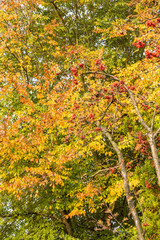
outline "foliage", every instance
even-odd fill
[[[1,40],[0,55],[0,117],[1,121],[0,130],[0,180],[1,201],[0,208],[0,239],[63,239],[67,240],[78,239],[150,239],[158,240],[160,236],[159,230],[160,218],[158,210],[160,205],[159,192],[159,162],[160,130],[159,126],[160,114],[159,66],[160,48],[159,28],[160,30],[159,5],[158,1],[113,1],[67,0],[63,1],[41,0],[10,0],[0,3],[0,36]],[[139,221],[139,232],[134,217],[135,212]]]

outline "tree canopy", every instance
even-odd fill
[[[160,2],[156,0],[61,0],[7,0],[0,3],[0,135],[0,238],[6,240],[56,239],[73,240],[117,240],[121,239],[156,240],[160,239],[160,197],[159,193],[160,187],[160,63],[160,16],[159,12]]]

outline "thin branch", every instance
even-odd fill
[[[115,80],[120,81],[118,78],[112,75],[108,74],[104,71],[99,71],[101,72],[95,71],[87,71],[89,72],[82,73],[82,75],[95,74],[101,74],[107,76],[105,77],[109,77]]]
[[[116,107],[113,119],[114,119],[113,122],[114,124],[116,122],[116,115],[118,110],[119,98],[118,92],[117,94],[117,98]],[[113,124],[112,132],[112,136],[113,135],[115,128]]]
[[[78,36],[79,38],[78,33],[78,7],[77,0],[75,0],[76,16],[76,43],[78,46],[78,39],[79,41]]]
[[[92,178],[96,176],[97,175],[102,172],[109,171],[111,169],[108,168],[104,168],[106,169],[102,169],[98,171],[94,174],[90,176]]]
[[[132,93],[125,84],[124,87],[128,93],[130,97],[130,99],[131,99],[137,114],[139,118],[139,119],[144,127],[149,133],[151,130],[144,120],[140,112],[137,104],[133,94]],[[97,74],[95,73],[100,74],[104,74],[104,75],[117,81],[120,81],[120,79],[112,75],[108,74],[107,73],[103,71],[103,72],[90,71],[86,73],[83,74]]]
[[[153,115],[151,125],[151,129],[153,132],[155,118],[156,114],[156,110],[155,108]]]
[[[0,214],[0,217],[3,218],[17,218],[17,216],[19,216],[24,217],[22,216],[36,215],[45,217],[49,218],[53,218],[61,222],[63,222],[63,221],[54,215],[49,215],[38,212],[27,212],[29,213],[25,213],[19,214],[21,213],[9,214]]]
[[[111,215],[113,219],[114,217],[114,219],[123,229],[127,234],[131,236],[135,239],[138,239],[134,237],[131,233],[126,230],[122,224],[122,223],[119,222],[114,215],[115,214],[112,214],[111,210],[110,212],[110,216]]]
[[[106,113],[109,108],[113,102],[113,98],[112,100],[106,108],[103,113],[101,117],[98,121],[102,121],[105,116]]]
[[[143,216],[143,220],[145,223],[145,218],[143,209],[141,204],[140,201],[139,201],[137,196],[135,192],[134,193],[134,189],[133,191],[134,195],[141,209],[141,211]],[[145,235],[145,230],[147,229],[144,229],[144,237]]]
[[[69,30],[66,26],[66,23],[63,18],[61,14],[59,9],[55,3],[54,0],[50,1],[50,2],[54,7],[54,8],[57,13],[57,14],[59,17],[64,27],[65,27],[68,34],[68,38],[71,45],[72,45],[72,43],[71,39],[69,35]]]
[[[16,53],[15,55],[7,45],[6,47],[16,60],[21,64],[20,60],[19,59],[16,55]],[[21,68],[22,73],[22,75],[24,70],[26,75],[28,85],[29,83],[29,79],[27,70],[24,68],[25,67],[21,65],[22,70]],[[25,76],[23,76],[23,77],[24,77]]]
[[[150,127],[147,125],[142,116],[140,112],[137,104],[133,94],[132,93],[125,84],[124,87],[127,91],[131,99],[137,114],[139,118],[139,119],[146,130],[149,132],[151,131]]]
[[[155,132],[153,136],[154,136],[154,139],[160,132],[160,126],[156,132]]]
[[[144,222],[145,222],[145,218],[143,209],[141,203],[140,203],[136,194],[134,190],[133,191],[134,195],[141,209],[141,210],[143,217]]]
[[[104,168],[106,169],[102,169],[98,171],[94,174],[90,176],[91,178],[96,176],[97,175],[102,172],[109,171],[110,171],[110,168]],[[120,165],[118,165],[114,167],[110,167],[113,169],[115,169],[119,168]]]

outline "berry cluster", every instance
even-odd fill
[[[77,78],[78,74],[78,70],[75,66],[75,68],[71,68],[70,71],[72,72],[73,76],[76,76]]]
[[[155,29],[156,25],[155,22],[151,21],[153,20],[149,20],[146,22],[146,26],[149,27],[154,27]]]
[[[145,53],[145,57],[149,59],[152,59],[154,57],[158,57],[160,55],[156,53],[158,52],[152,52],[148,50],[146,50]]]
[[[151,188],[150,184],[146,181],[145,180],[146,188],[150,189]]]
[[[158,18],[156,19],[157,23],[160,23],[160,18]]]
[[[72,109],[73,111],[79,108],[79,106],[76,102],[74,105],[74,108]]]
[[[73,76],[77,77],[78,75],[78,68],[83,68],[84,67],[84,63],[82,62],[83,63],[79,63],[78,65],[71,68],[70,69],[71,73],[72,71]]]
[[[93,130],[97,131],[101,131],[101,128],[97,127]]]
[[[112,174],[116,173],[115,172],[115,169],[110,167],[109,169]]]
[[[73,114],[70,121],[72,124],[74,120],[75,120],[76,116],[77,115]]]
[[[67,136],[65,136],[65,141],[66,143],[69,142],[69,137]]]
[[[144,48],[145,46],[145,42],[144,44],[141,40],[137,40],[139,41],[133,43],[132,45],[140,49],[140,48]]]
[[[138,145],[142,145],[140,147],[141,150],[140,150],[142,154],[147,155],[148,153],[148,146],[149,148],[148,142],[144,137],[142,134],[142,132],[138,132],[137,134],[138,140]]]
[[[90,115],[89,113],[89,121],[93,121],[95,116],[93,116],[95,115],[91,113]]]
[[[150,107],[150,106],[146,104],[142,103],[141,104],[142,108],[145,112],[146,111],[151,108]]]
[[[104,71],[105,69],[105,67],[102,63],[101,65],[101,60],[99,59],[95,59],[95,65],[99,66],[100,68],[100,70]]]

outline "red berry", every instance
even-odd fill
[[[76,116],[74,113],[71,118],[71,120],[73,120],[77,117]]]
[[[160,23],[160,18],[157,18],[156,21],[158,23]]]
[[[130,90],[135,90],[135,87],[132,85],[130,88]]]
[[[79,66],[81,68],[83,68],[84,64],[82,63],[80,63]]]
[[[156,54],[158,58],[160,55],[160,50],[159,46],[157,46],[156,50]]]
[[[113,85],[113,87],[118,87],[119,86],[119,82],[114,82]],[[112,87],[112,86],[111,85],[111,87]]]
[[[141,40],[137,40],[139,41],[133,43],[132,45],[138,48],[144,48],[145,46],[145,42],[144,44]]]
[[[78,76],[78,69],[76,68],[71,68],[70,70],[74,76]]]
[[[148,20],[146,23],[146,26],[149,27],[156,27],[156,25],[152,20]]]
[[[74,79],[73,81],[76,86],[78,83],[78,81]]]
[[[99,65],[100,63],[100,59],[95,59],[95,65]]]
[[[149,226],[148,223],[144,222],[142,225],[146,227],[147,226]]]
[[[92,120],[94,120],[94,114],[90,113],[92,114],[89,114],[89,118]]]
[[[79,106],[76,102],[74,105],[75,110],[76,109],[80,108],[79,107]]]
[[[154,53],[148,50],[146,50],[145,53],[145,57],[148,59],[152,59],[152,58],[157,56],[156,53]]]
[[[100,68],[103,72],[105,70],[105,66],[101,64],[100,67]]]
[[[93,130],[97,131],[101,131],[101,128],[97,127]]]
[[[104,90],[102,91],[107,92],[107,89],[105,88],[102,89]]]
[[[91,88],[87,89],[91,92],[93,92],[93,89]]]
[[[105,96],[104,98],[109,100],[113,97],[110,96]]]
[[[81,137],[81,139],[85,139],[85,136],[81,135],[80,139]]]
[[[146,188],[150,189],[151,188],[150,184],[146,181],[145,180]]]
[[[122,79],[119,83],[123,85],[124,83],[124,81]]]
[[[68,136],[65,136],[65,142],[69,142],[69,140]]]
[[[121,86],[120,85],[119,91],[120,93],[125,92],[125,89]]]
[[[131,168],[131,163],[127,163],[126,166],[127,168]]]
[[[111,173],[114,174],[115,170],[114,168],[110,168]]]

